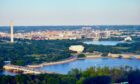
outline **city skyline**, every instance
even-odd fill
[[[35,0],[11,0],[0,0],[0,26],[8,26],[10,21],[13,21],[15,24],[15,26],[24,26],[50,25],[140,25],[140,7],[139,5],[140,1],[138,0],[114,0],[116,1],[108,0],[58,0],[39,0],[41,1]]]

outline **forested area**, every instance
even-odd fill
[[[0,76],[0,84],[108,84],[117,83],[128,82],[128,84],[140,84],[140,70],[134,69],[131,68],[131,67],[125,66],[127,67],[114,68],[110,68],[106,67],[102,68],[98,67],[99,68],[91,67],[87,69],[88,70],[83,71],[76,69],[72,69],[67,75],[55,74],[50,74],[34,75],[22,75],[10,76],[6,76],[4,75]]]
[[[41,63],[43,62],[58,61],[69,58],[71,56],[72,52],[68,50],[70,45],[83,45],[85,48],[84,52],[91,52],[96,51],[104,53],[110,53],[108,52],[115,53],[135,53],[139,54],[140,52],[140,47],[139,49],[140,43],[140,42],[128,43],[122,43],[115,46],[111,46],[97,45],[91,45],[83,44],[81,40],[48,40],[44,41],[40,40],[41,41],[29,40],[17,40],[17,42],[13,44],[7,43],[1,41],[0,44],[0,67],[2,67],[4,63],[2,62],[7,61],[11,61],[12,64],[20,65],[35,64]]]
[[[96,51],[104,53],[120,53],[118,54],[123,53],[133,53],[140,54],[140,42],[131,42],[133,43],[129,42],[131,43],[120,43],[114,46],[109,46],[105,45],[107,46],[103,45],[84,45],[85,47],[85,52],[91,52]]]
[[[16,43],[12,44],[8,43],[0,42],[0,63],[1,67],[3,65],[3,61],[11,61],[12,64],[20,65],[24,65],[38,63],[54,61],[57,61],[65,59],[70,57],[71,56],[71,52],[68,49],[68,48],[70,45],[79,44],[79,42],[70,40],[63,40],[59,41],[61,40],[46,41],[42,41],[28,40],[21,40],[23,41],[19,41]]]
[[[23,40],[18,40],[16,43],[12,44],[8,43],[0,42],[0,67],[2,68],[4,61],[11,61],[12,64],[20,65],[35,64],[44,62],[57,61],[58,61],[69,58],[71,56],[72,52],[68,50],[69,46],[74,45],[83,45],[85,48],[84,52],[91,52],[96,51],[104,53],[110,53],[108,52],[115,53],[127,53],[127,52],[131,53],[135,53],[139,54],[140,52],[140,47],[139,49],[140,43],[140,42],[128,43],[122,43],[115,46],[94,45],[91,45],[83,44],[81,40],[53,40],[48,41]],[[100,68],[91,67],[84,71],[83,71],[76,69],[71,70],[67,75],[56,74],[52,74],[32,75],[24,75],[8,76],[4,75],[0,76],[0,84],[48,84],[92,84],[90,83],[99,84],[107,84],[125,82],[129,82],[129,84],[140,84],[140,79],[139,81],[140,75],[140,70],[135,70],[130,67],[126,67],[114,68],[111,69],[107,67],[103,68],[98,67]],[[83,54],[79,54],[78,57],[85,57],[85,55]]]

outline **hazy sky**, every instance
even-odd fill
[[[9,22],[12,21],[16,24],[14,25],[104,25],[117,25],[121,24],[128,25],[133,25],[135,24],[140,25],[140,0],[0,0],[0,26],[9,25]]]

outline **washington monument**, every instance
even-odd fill
[[[10,38],[10,42],[13,43],[14,43],[14,35],[13,26],[13,22],[10,22],[10,34],[11,32]]]

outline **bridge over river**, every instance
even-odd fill
[[[133,58],[140,59],[140,55],[138,54],[131,54],[133,53],[127,54],[115,54],[109,53],[109,55],[108,56],[113,58],[117,58],[121,56],[123,58]]]
[[[43,74],[47,73],[50,74],[54,74],[54,72],[50,72],[37,69],[35,69],[27,67],[14,65],[8,64],[9,65],[5,65],[3,68],[6,70],[15,71],[23,72],[25,74]]]

